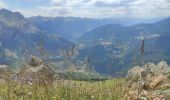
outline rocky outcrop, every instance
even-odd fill
[[[42,60],[39,59],[39,58],[32,56],[32,57],[28,65],[22,65],[18,70],[16,73],[14,79],[15,77],[16,82],[19,82],[23,84],[31,84],[35,83],[39,84],[50,83],[50,84],[54,81],[55,77],[55,71],[49,66],[43,63]]]
[[[170,68],[166,62],[164,61],[163,61],[156,65],[152,63],[149,63],[143,66],[137,66],[128,71],[127,79],[128,85],[128,91],[126,95],[126,98],[128,98],[128,100],[151,100],[170,100],[166,98],[170,98],[170,77],[169,79],[170,73]]]
[[[0,79],[3,80],[10,80],[11,76],[12,76],[13,72],[7,65],[0,65]]]
[[[149,85],[150,89],[154,89],[158,86],[161,86],[165,81],[166,83],[167,78],[166,77],[162,75],[158,75],[158,76],[153,77],[151,80]]]
[[[31,66],[36,66],[34,67],[39,66],[43,63],[42,62],[41,59],[37,58],[39,57],[32,56],[31,59],[30,63],[28,64]]]

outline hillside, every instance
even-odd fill
[[[10,66],[4,65],[0,65],[0,85],[1,93],[0,98],[5,99],[3,100],[9,99],[13,99],[15,100],[24,98],[25,99],[31,99],[35,100],[41,98],[42,100],[51,99],[61,99],[76,100],[81,98],[82,100],[87,99],[106,99],[106,98],[110,100],[113,99],[122,99],[126,88],[125,83],[125,79],[123,78],[109,79],[109,80],[101,78],[103,77],[101,76],[97,77],[88,72],[84,73],[86,77],[82,76],[81,72],[79,73],[74,73],[71,71],[67,71],[69,72],[66,78],[65,74],[57,71],[58,70],[54,70],[53,66],[47,63],[45,63],[40,59],[36,57],[33,56],[27,64],[26,63],[20,66],[16,71],[12,70]]]
[[[32,17],[28,19],[31,22],[37,25],[39,29],[40,29],[45,32],[52,34],[57,34],[62,36],[70,40],[74,40],[73,39],[78,37],[82,35],[82,34],[95,28],[99,26],[111,23],[115,23],[109,20],[112,20],[110,19],[92,19],[86,18],[70,17],[46,17],[39,16],[35,17]]]
[[[11,59],[12,62],[15,59],[21,59],[25,56],[24,54],[28,55],[32,55],[31,54],[39,56],[40,54],[38,50],[38,46],[39,48],[41,44],[41,41],[43,41],[44,48],[46,49],[49,54],[53,54],[54,55],[59,48],[63,48],[68,47],[73,43],[59,36],[55,35],[47,35],[40,30],[35,24],[31,23],[23,16],[18,12],[13,12],[3,9],[1,10],[0,11],[0,46],[2,50],[1,53],[2,55],[6,56],[6,58]],[[1,60],[1,63],[8,64],[5,60],[5,57],[4,60]]]
[[[86,33],[84,33],[84,35],[77,39],[77,42],[84,46],[80,51],[80,58],[86,56],[91,56],[92,60],[91,62],[94,64],[96,70],[100,72],[109,73],[114,73],[118,71],[124,71],[128,69],[131,65],[140,64],[141,62],[140,54],[141,38],[142,34],[146,35],[145,36],[145,51],[144,58],[145,63],[150,62],[159,62],[160,60],[164,60],[168,61],[169,64],[170,62],[169,57],[170,51],[169,53],[170,47],[169,43],[170,37],[169,24],[169,18],[162,20],[161,21],[150,24],[139,24],[131,26],[123,26],[119,24],[110,24],[98,27],[93,30]],[[102,68],[105,67],[105,69]]]

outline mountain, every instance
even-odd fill
[[[165,19],[157,22],[154,24],[161,25],[169,25],[170,23],[170,17],[169,17]]]
[[[118,37],[120,41],[120,37],[122,39],[126,39],[130,37],[132,34],[130,34],[131,32],[132,31],[128,28],[119,24],[109,24],[102,26],[98,27],[93,30],[86,33],[80,37],[79,36],[78,41],[82,42],[83,41],[87,42],[87,41],[89,42],[101,40],[111,40],[116,39],[117,41]]]
[[[94,69],[98,72],[113,75],[121,75],[130,68],[130,66],[141,64],[141,56],[140,52],[142,36],[143,32],[145,36],[145,45],[144,62],[158,62],[161,60],[165,60],[170,64],[170,44],[169,46],[170,38],[170,18],[169,18],[152,23],[143,23],[132,25],[131,26],[127,25],[117,24],[123,22],[113,19],[91,19],[87,18],[65,17],[54,17],[56,18],[48,17],[44,17],[38,16],[36,17],[26,18],[18,12],[12,12],[1,8],[0,13],[0,63],[5,64],[12,64],[18,60],[22,61],[24,57],[30,56],[32,54],[40,57],[40,52],[39,50],[42,45],[48,53],[49,57],[55,58],[51,60],[58,60],[58,50],[65,47],[67,51],[73,43],[68,40],[74,40],[78,46],[78,50],[76,50],[76,57],[72,57],[78,61],[84,61],[84,59],[88,57],[88,59]],[[123,21],[126,23],[125,19],[121,21]]]
[[[0,41],[1,55],[2,57],[6,56],[8,60],[11,59],[16,59],[24,56],[25,53],[27,53],[27,55],[33,54],[34,55],[40,55],[40,51],[38,51],[38,47],[42,46],[40,45],[42,44],[47,52],[50,54],[48,55],[54,55],[57,51],[59,48],[63,48],[68,47],[73,43],[59,36],[55,35],[46,35],[46,33],[44,33],[34,24],[29,21],[28,20],[28,19],[23,16],[18,12],[13,12],[3,9],[1,10],[0,11]],[[2,62],[0,63],[6,63],[6,61],[2,61],[1,59]],[[42,43],[43,41],[43,45]]]
[[[115,75],[122,70],[127,70],[126,66],[125,68],[124,66],[125,62],[127,62],[131,60],[129,53],[130,48],[128,45],[130,44],[130,40],[133,35],[132,32],[132,30],[125,26],[118,24],[106,24],[108,25],[101,26],[91,31],[86,33],[80,37],[80,38],[76,41],[82,45],[84,45],[84,48],[81,48],[79,58],[82,59],[87,56],[90,56],[92,61],[91,62],[94,66],[95,70],[99,71],[97,72],[102,72],[102,73]]]
[[[70,17],[48,17],[36,16],[38,17],[33,17],[29,18],[29,21],[37,25],[39,29],[43,30],[45,32],[56,34],[58,34],[66,38],[71,39],[78,37],[83,33],[91,30],[99,26],[104,25],[110,23],[112,23],[112,21],[108,19],[92,19],[86,18]]]
[[[110,18],[100,19],[88,18],[70,17],[49,17],[35,16],[37,17],[33,17],[29,18],[29,21],[37,25],[39,29],[44,30],[42,31],[47,32],[53,34],[57,34],[62,36],[70,40],[74,40],[80,36],[96,28],[107,24],[116,24],[129,25],[133,25],[137,23],[144,22],[153,22],[157,19],[143,19],[135,18],[137,19],[131,18]]]
[[[127,70],[130,66],[135,65],[141,64],[141,56],[140,51],[142,39],[142,35],[144,32],[145,38],[145,47],[144,62],[158,62],[162,60],[166,60],[169,64],[170,62],[170,44],[169,46],[170,40],[170,22],[170,18],[168,18],[158,22],[147,24],[144,23],[131,26],[123,26],[119,24],[110,24],[98,27],[91,31],[87,32],[79,38],[78,37],[77,41],[82,47],[80,51],[80,59],[86,56],[91,56],[92,60],[91,62],[92,62],[96,70],[103,73],[109,73],[114,74],[117,72],[123,72]]]
[[[22,15],[18,12],[12,12],[5,9],[1,9],[0,12],[0,20],[1,24],[10,28],[17,29],[25,33],[34,33],[38,31],[38,28],[34,25],[33,24],[28,22],[24,17],[23,15]]]

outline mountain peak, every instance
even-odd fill
[[[0,9],[0,13],[5,12],[12,12],[6,9]]]
[[[23,15],[18,12],[13,12],[6,9],[1,9],[0,12],[0,23],[7,27],[18,29],[21,31],[23,31],[23,33],[33,33],[37,31],[38,30],[36,26],[28,21]]]
[[[1,9],[0,12],[0,21],[5,22],[3,21],[14,20],[19,20],[24,19],[24,16],[18,12],[13,12],[6,9]]]
[[[0,16],[3,17],[9,17],[7,18],[11,17],[15,17],[24,18],[24,16],[18,12],[13,12],[6,9],[0,9]]]
[[[13,12],[6,9],[1,9],[0,12],[0,22],[4,23],[6,26],[14,27],[19,26],[25,25],[23,24],[26,23],[26,20],[23,15],[22,15],[18,12]]]

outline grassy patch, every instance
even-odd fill
[[[53,85],[48,84],[44,85],[33,84],[31,85],[23,85],[10,82],[10,83],[0,85],[0,100],[19,100],[17,99],[26,100],[121,100],[124,95],[125,85],[125,79],[121,78],[117,79],[113,79],[104,81],[90,82],[83,81],[63,80],[59,80],[55,81]]]

